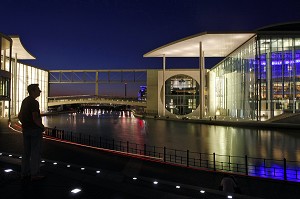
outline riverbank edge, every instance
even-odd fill
[[[225,126],[238,127],[242,127],[264,129],[300,129],[300,124],[288,123],[282,123],[255,121],[234,121],[222,120],[218,120],[194,119],[181,119],[158,116],[142,115],[133,112],[133,115],[138,118],[143,119],[165,120],[170,121],[176,121],[190,123],[196,123],[210,125]]]

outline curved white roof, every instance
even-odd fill
[[[166,58],[167,57],[199,57],[200,52],[199,51],[199,43],[202,42],[202,48],[205,57],[225,57],[229,55],[233,51],[255,35],[255,33],[209,33],[205,32],[199,34],[193,35],[173,42],[153,50],[145,54],[144,53],[144,57],[163,57],[164,54]]]
[[[20,38],[21,37],[13,35],[15,36],[10,36],[10,38],[11,38],[13,42],[12,47],[12,58],[15,58],[15,54],[17,54],[17,58],[18,60],[31,59],[37,59],[26,50],[20,40]]]

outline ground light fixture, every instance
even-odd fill
[[[200,193],[203,194],[206,192],[204,190],[200,190]]]
[[[180,186],[178,185],[177,184],[176,189],[180,189]]]
[[[234,197],[230,195],[227,196],[228,199],[232,199]]]
[[[83,166],[81,169],[82,171],[86,169],[84,168]]]
[[[76,188],[72,190],[71,189],[71,193],[75,194],[81,192],[81,189],[77,188]]]
[[[7,173],[14,171],[11,169],[5,169],[4,171]]]
[[[57,165],[59,163],[55,162],[54,161],[53,165]]]
[[[96,173],[99,174],[100,172],[100,170],[97,170]]]
[[[158,181],[154,181],[153,184],[156,184],[154,185],[158,184]]]
[[[137,180],[137,177],[134,177],[131,179],[136,180]]]

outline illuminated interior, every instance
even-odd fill
[[[212,93],[210,100],[211,107],[210,112],[213,114],[228,116],[236,118],[243,118],[259,120],[266,120],[271,118],[284,112],[297,112],[300,108],[300,34],[283,36],[269,33],[268,35],[258,35],[236,50],[213,68],[209,73],[210,77],[210,85],[209,92]]]
[[[31,84],[39,84],[39,86],[42,91],[41,96],[37,98],[40,104],[40,108],[41,112],[47,111],[48,85],[48,71],[44,70],[31,66],[19,62],[19,59],[35,59],[23,46],[18,36],[12,36],[8,37],[0,33],[1,60],[0,81],[0,117],[4,117],[7,118],[11,116],[16,116],[20,109],[21,103],[24,98],[28,96],[27,86]]]
[[[9,114],[9,110],[10,90],[10,86],[11,74],[10,76],[11,53],[12,47],[11,49],[12,41],[9,37],[8,37],[0,33],[0,47],[1,55],[0,76],[0,115],[1,117],[6,116],[7,118]]]
[[[21,63],[17,63],[17,64],[13,71],[12,72],[12,76],[13,76],[12,80],[16,89],[17,93],[12,99],[13,99],[11,103],[12,111],[11,115],[15,115],[19,112],[21,105],[23,99],[28,96],[27,87],[28,85],[33,84],[39,84],[39,87],[42,91],[40,95],[36,100],[38,100],[40,105],[40,108],[41,112],[46,112],[48,107],[47,103],[48,93],[48,71],[40,69],[27,65]]]
[[[167,110],[173,114],[178,115],[185,115],[191,113],[195,110],[196,110],[199,105],[199,85],[196,80],[186,75],[176,75],[166,80],[165,88],[165,106]]]

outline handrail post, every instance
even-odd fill
[[[228,163],[229,167],[229,171],[231,171],[231,164],[230,159],[230,155],[228,156],[229,158],[229,162]]]
[[[162,148],[164,149],[163,154],[164,152],[164,156],[163,159],[165,163],[166,161],[166,147]]]
[[[213,161],[214,171],[216,171],[216,157],[214,152],[213,154]]]
[[[201,153],[199,153],[200,157],[199,156],[200,168],[202,166],[202,162]]]
[[[284,158],[283,162],[284,160],[284,180],[287,180],[287,171],[286,162],[286,158]]]
[[[187,150],[187,167],[189,167],[189,150]]]
[[[127,153],[129,153],[129,141],[127,141]]]
[[[246,154],[245,157],[245,174],[248,175],[248,159]]]

